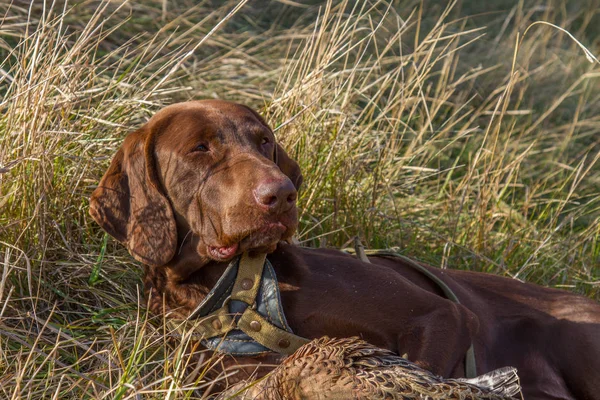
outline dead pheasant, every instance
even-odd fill
[[[388,350],[378,348],[358,338],[332,339],[327,337],[314,340],[303,346],[263,379],[250,384],[239,384],[221,395],[219,399],[236,399],[295,400],[306,399],[317,400],[384,399],[388,400],[403,399],[463,399],[481,399],[500,400],[520,398],[520,388],[515,368],[508,367],[499,369],[473,379],[443,379]]]

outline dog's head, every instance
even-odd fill
[[[273,251],[278,241],[291,238],[297,226],[296,197],[303,179],[299,167],[276,142],[273,132],[257,113],[245,106],[224,101],[206,100],[176,104],[159,111],[140,129],[128,135],[90,200],[90,213],[97,223],[111,235],[126,245],[130,252],[137,260],[152,266],[164,265],[172,259],[179,243],[189,235],[197,235],[197,251],[200,256],[218,261],[226,261],[246,250]]]

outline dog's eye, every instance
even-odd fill
[[[193,149],[193,152],[207,152],[209,150],[207,146],[203,144],[201,144],[197,146]]]
[[[269,143],[270,141],[268,137],[263,137],[261,141],[262,146],[263,145]]]

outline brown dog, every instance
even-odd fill
[[[198,305],[215,284],[231,259],[249,249],[267,252],[276,272],[287,321],[296,334],[306,338],[359,336],[376,345],[393,350],[445,377],[461,377],[464,373],[464,354],[473,341],[479,374],[507,365],[518,367],[526,399],[600,399],[600,305],[583,297],[487,274],[428,268],[456,293],[462,305],[447,301],[432,281],[400,260],[374,256],[368,264],[337,250],[300,248],[280,242],[291,237],[297,226],[296,196],[302,180],[299,167],[276,143],[272,131],[259,115],[247,107],[223,101],[210,100],[175,104],[160,111],[143,127],[129,135],[91,198],[90,214],[107,232],[126,245],[133,256],[145,265],[145,283],[151,309],[155,313],[170,312],[185,317]]]

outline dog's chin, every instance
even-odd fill
[[[232,243],[226,245],[206,246],[206,253],[208,257],[216,261],[224,262],[232,259],[236,256],[245,252],[249,252],[255,254],[266,253],[270,253],[274,251],[280,241],[289,239],[293,234],[296,229],[290,228],[280,222],[274,223],[270,223],[240,235],[241,239],[231,241]]]

